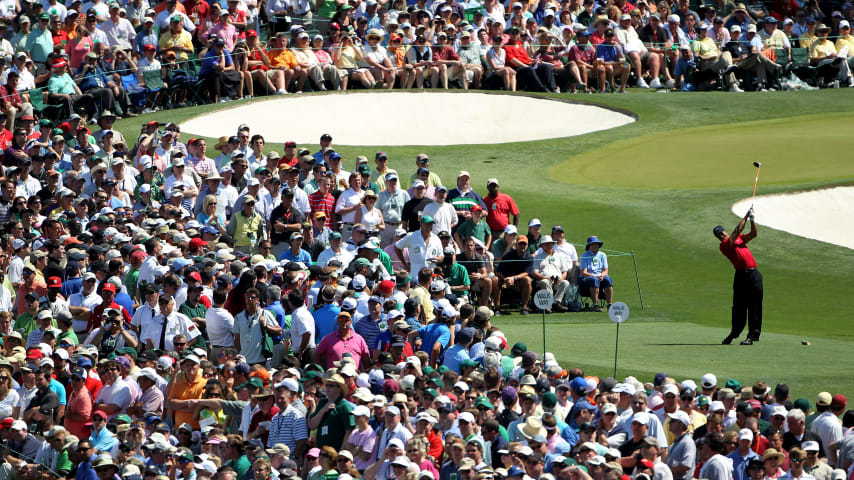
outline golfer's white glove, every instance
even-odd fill
[[[749,220],[752,222],[754,222],[754,217],[755,219],[754,213],[751,212],[749,215]]]

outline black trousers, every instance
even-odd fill
[[[735,338],[739,337],[747,323],[748,329],[748,337],[759,341],[762,323],[763,279],[758,269],[748,269],[746,270],[737,270],[734,275],[733,286],[732,322],[730,337]]]
[[[556,87],[555,77],[552,65],[547,63],[539,63],[536,68],[530,67],[520,67],[516,69],[518,78],[519,90],[539,92],[554,92]]]

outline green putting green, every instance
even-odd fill
[[[732,266],[719,252],[711,228],[720,223],[731,229],[739,220],[729,211],[732,203],[751,194],[754,159],[763,162],[759,194],[854,183],[850,135],[854,96],[848,89],[752,94],[709,92],[659,94],[632,89],[628,95],[556,95],[560,97],[633,111],[639,121],[620,128],[569,138],[495,145],[428,147],[356,147],[334,145],[344,158],[344,168],[352,169],[357,154],[372,158],[379,149],[388,152],[390,163],[407,185],[417,153],[428,152],[432,168],[450,189],[459,170],[471,171],[473,188],[484,194],[486,178],[498,177],[503,191],[514,197],[521,211],[520,228],[523,232],[530,218],[540,218],[546,230],[558,223],[565,228],[569,242],[581,245],[589,235],[599,235],[606,251],[635,252],[646,310],[640,307],[631,256],[614,256],[609,260],[617,299],[630,305],[631,317],[625,328],[625,353],[619,374],[635,373],[647,379],[660,370],[680,379],[695,378],[709,370],[749,385],[758,379],[789,382],[793,395],[813,399],[820,390],[853,394],[849,376],[854,333],[850,326],[851,287],[854,283],[854,251],[762,227],[751,247],[765,279],[764,325],[762,341],[751,347],[719,347],[730,321]],[[613,374],[614,325],[603,314],[581,313],[548,316],[548,349],[567,365],[581,365],[591,374],[606,376]],[[521,340],[540,351],[542,338],[539,314],[526,317],[508,315],[495,319],[512,342]],[[178,121],[228,105],[211,105],[162,112],[116,123],[129,140],[137,138],[140,124],[151,120]],[[429,138],[430,125],[403,122],[403,128],[422,128]],[[373,123],[393,134],[394,122]],[[216,156],[215,139],[208,138],[209,156]],[[182,141],[205,132],[183,132]],[[299,115],[287,110],[287,97],[282,97],[284,114]],[[402,112],[389,112],[392,119],[403,119]],[[282,145],[269,143],[266,148],[281,151]],[[803,338],[814,342],[809,348],[799,344]],[[318,125],[318,137],[329,128]],[[245,119],[250,124],[271,119]],[[315,152],[317,143],[305,146]],[[514,128],[510,117],[505,128]]]
[[[750,159],[761,159],[765,168],[761,173],[762,185],[784,185],[799,182],[831,181],[854,174],[854,164],[840,160],[836,153],[849,150],[851,145],[850,127],[854,119],[854,112],[840,114],[810,115],[768,120],[749,121],[668,131],[613,143],[571,158],[550,170],[550,176],[557,179],[579,177],[587,180],[596,179],[595,185],[650,188],[676,188],[751,187],[753,177]],[[595,175],[603,170],[610,173],[606,176]]]

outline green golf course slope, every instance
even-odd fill
[[[580,245],[592,234],[603,240],[615,286],[615,300],[627,302],[632,316],[621,328],[618,379],[631,373],[647,380],[661,370],[678,379],[695,378],[711,370],[721,379],[733,377],[748,385],[759,379],[789,383],[793,397],[805,396],[813,401],[818,390],[854,395],[853,373],[854,331],[851,321],[854,251],[763,227],[758,215],[759,237],[750,244],[765,280],[764,333],[760,342],[749,347],[719,345],[730,324],[732,265],[718,252],[718,243],[710,231],[719,223],[732,230],[738,220],[729,209],[734,202],[751,194],[755,170],[751,162],[761,160],[760,195],[854,183],[854,164],[851,160],[854,93],[845,89],[808,92],[780,92],[737,94],[710,92],[660,94],[632,89],[628,95],[549,95],[634,112],[639,121],[619,128],[570,138],[496,145],[427,147],[334,147],[344,158],[344,168],[352,170],[357,154],[371,158],[383,149],[407,186],[418,153],[429,153],[432,168],[451,189],[459,170],[471,171],[473,188],[485,195],[488,177],[498,177],[502,191],[513,196],[522,212],[519,223],[522,232],[531,218],[540,218],[547,234],[553,224],[563,225],[568,241]],[[546,347],[564,365],[584,367],[586,373],[602,376],[613,375],[615,325],[602,312],[548,315]],[[523,341],[532,349],[543,352],[541,315],[519,316],[511,313],[494,319],[512,342]],[[178,121],[232,104],[166,111],[116,123],[128,139],[136,138],[141,124],[150,120]],[[430,125],[397,110],[386,119],[366,123],[366,128],[387,128],[392,136],[399,120],[407,128],[422,128],[429,138]],[[317,136],[336,133],[330,125],[317,125]],[[283,115],[300,115],[287,109],[287,98],[280,98]],[[209,156],[216,156],[215,139],[208,138]],[[182,132],[182,142],[206,132]],[[248,124],[275,119],[246,118]],[[282,145],[268,143],[266,148],[281,151]],[[637,278],[643,293],[643,309],[639,298]],[[346,112],[350,122],[359,112]],[[505,128],[514,128],[510,114]],[[319,145],[304,145],[314,153]],[[635,252],[635,258],[617,252]]]

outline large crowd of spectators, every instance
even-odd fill
[[[854,42],[850,34],[854,6],[848,3],[826,15],[815,0],[802,3],[777,0],[766,6],[748,6],[721,0],[692,9],[689,0],[632,3],[627,0],[553,0],[498,2],[439,0],[408,5],[401,0],[387,1],[230,0],[221,2],[165,0],[152,6],[146,0],[93,2],[43,0],[39,2],[9,0],[0,13],[0,91],[7,129],[45,104],[58,107],[53,119],[63,119],[75,112],[91,122],[105,112],[129,116],[165,107],[294,92],[358,88],[480,88],[558,92],[625,92],[629,84],[642,88],[719,88],[734,91],[780,88],[779,78],[792,74],[787,66],[819,68],[808,80],[820,86],[852,86],[851,67],[854,62]],[[791,56],[794,49],[806,51],[805,58]]]
[[[429,155],[393,162],[384,151],[345,163],[327,133],[312,150],[287,141],[281,154],[266,147],[264,139],[246,124],[208,149],[206,139],[182,139],[178,125],[147,122],[132,143],[112,127],[117,116],[108,113],[98,117],[99,129],[92,133],[78,114],[59,124],[23,118],[4,147],[0,172],[0,355],[0,479],[130,480],[425,479],[691,480],[854,480],[854,417],[841,394],[819,393],[814,407],[803,397],[791,402],[787,385],[742,387],[734,378],[720,384],[713,374],[678,382],[662,373],[649,382],[595,378],[508,338],[490,321],[505,308],[527,313],[532,292],[546,288],[554,294],[553,312],[574,310],[580,295],[591,296],[594,311],[611,303],[613,292],[601,239],[587,236],[581,256],[558,224],[546,230],[535,217],[519,232],[520,210],[496,178],[474,180],[461,170],[449,189],[431,167]]]

